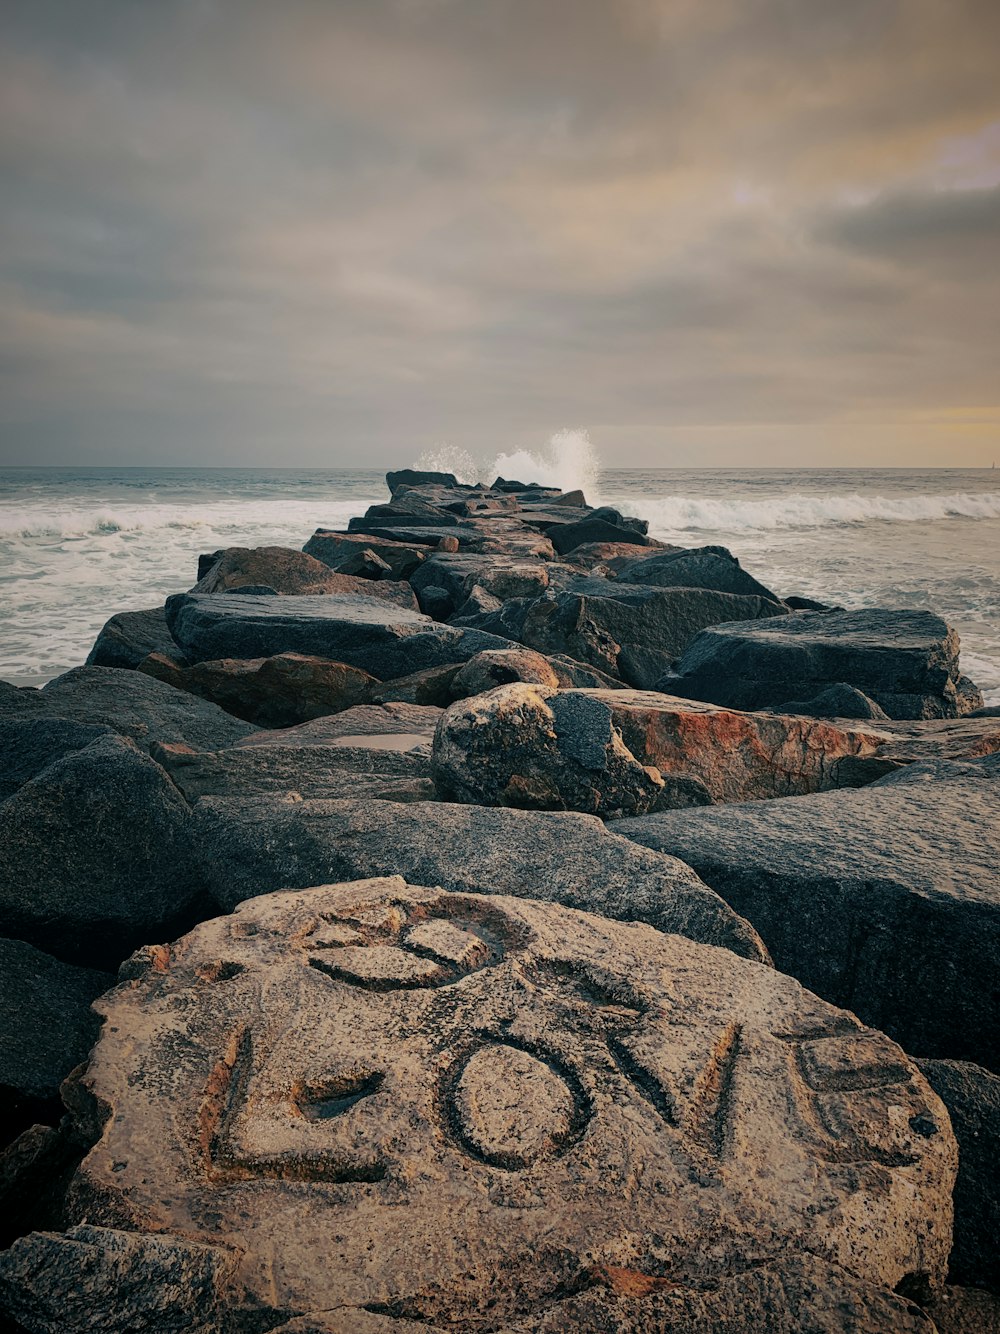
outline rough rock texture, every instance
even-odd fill
[[[58,1090],[63,1079],[86,1056],[97,1034],[98,1020],[89,1008],[92,1001],[115,983],[112,974],[67,965],[19,940],[0,939],[0,1143],[5,1144],[35,1120],[51,1118],[58,1107]]]
[[[483,651],[460,667],[450,682],[451,699],[462,699],[488,691],[498,686],[515,682],[528,682],[555,687],[560,684],[558,672],[546,657],[532,650],[515,645],[508,648]]]
[[[403,805],[368,800],[256,802],[205,799],[195,807],[193,842],[199,853],[203,883],[224,911],[248,897],[286,887],[299,887],[336,880],[396,874],[459,891],[508,894],[560,903],[626,921],[635,920],[755,959],[768,958],[755,932],[678,860],[651,852],[609,832],[596,817],[573,814],[525,812],[435,803]]]
[[[943,1107],[899,1047],[770,970],[648,929],[520,900],[448,894],[392,879],[282,893],[255,901],[133,964],[127,981],[100,1003],[107,1022],[84,1081],[97,1106],[110,1112],[73,1185],[74,1208],[147,1233],[181,1234],[192,1244],[226,1241],[241,1252],[232,1281],[266,1305],[296,1313],[352,1306],[454,1327],[500,1328],[527,1315],[539,1329],[546,1309],[600,1268],[669,1274],[670,1282],[714,1284],[775,1255],[835,1264],[878,1287],[942,1281],[949,1244],[956,1150]]]
[[[956,717],[982,705],[981,695],[959,672],[959,641],[957,633],[930,612],[874,610],[860,611],[800,612],[759,623],[717,625],[702,632],[684,653],[675,670],[657,687],[669,693],[742,709],[770,708],[791,700],[809,700],[831,685],[846,683],[868,695],[892,718]]]
[[[1000,1294],[1000,1105],[1000,1077],[972,1063],[937,1060],[917,1060],[918,1067],[947,1108],[959,1147],[959,1172],[954,1191],[955,1220],[953,1249],[949,1260],[949,1276],[951,1283],[988,1288]]]
[[[338,712],[368,700],[372,689],[380,683],[362,669],[324,658],[285,652],[270,658],[209,660],[185,668],[164,654],[153,654],[140,665],[141,671],[178,688],[212,701],[236,716],[264,727],[289,727],[313,718]]]
[[[176,689],[139,672],[127,672],[105,667],[80,667],[70,671],[48,683],[43,689],[0,693],[0,714],[8,718],[49,716],[108,727],[145,749],[155,742],[177,742],[197,748],[212,749],[232,744],[256,730],[252,725],[235,718],[217,706]]]
[[[424,547],[356,533],[345,533],[318,529],[302,549],[333,570],[354,574],[360,573],[351,567],[364,552],[370,551],[388,566],[393,580],[406,580],[427,556]]]
[[[573,552],[578,547],[595,543],[625,543],[642,547],[654,545],[653,540],[648,538],[644,533],[598,517],[594,514],[572,523],[561,523],[553,526],[548,534],[556,551],[561,555]]]
[[[99,725],[74,722],[70,720],[30,714],[23,717],[10,717],[0,720],[0,801],[4,800],[58,759],[83,748],[98,738],[114,734],[109,728]]]
[[[947,1287],[942,1289],[929,1309],[938,1334],[1000,1334],[1000,1299],[985,1291],[958,1287]]]
[[[174,645],[167,626],[163,607],[119,613],[111,617],[102,628],[85,664],[119,668],[135,668],[152,652],[172,652]]]
[[[789,714],[797,714],[820,718],[846,718],[868,720],[888,720],[888,715],[877,703],[855,687],[840,682],[826,688],[809,700],[783,702],[774,711]]]
[[[1000,963],[1000,883],[997,876],[997,848],[1000,844],[1000,756],[966,763],[939,762],[912,766],[862,789],[689,812],[669,812],[614,824],[614,829],[648,846],[682,858],[761,932],[777,967],[922,1055],[975,1061],[990,1068],[1000,1067],[1000,991],[994,985]]]
[[[746,596],[758,596],[777,603],[781,600],[770,590],[742,569],[739,560],[724,547],[706,547],[697,549],[659,552],[621,566],[617,570],[618,577],[625,582],[670,587],[704,588]]]
[[[434,738],[433,777],[441,800],[542,810],[574,810],[610,818],[617,815],[643,813],[653,808],[664,787],[658,771],[644,767],[626,747],[613,723],[612,709],[599,693],[563,691],[520,682],[496,688],[455,704],[443,715]]]
[[[529,563],[511,558],[456,553],[433,555],[410,576],[410,581],[423,605],[422,590],[433,587],[442,588],[447,595],[444,615],[448,616],[461,607],[476,585],[502,602],[511,598],[542,596],[549,587],[550,572],[544,563]]]
[[[79,1143],[69,1129],[69,1117],[63,1117],[59,1125],[31,1124],[0,1151],[0,1249],[6,1248],[18,1237],[38,1229],[61,1229],[67,1225],[64,1203],[70,1180],[90,1143]],[[114,984],[114,977],[108,977],[108,988]],[[98,1020],[95,1014],[93,1018],[96,1034]],[[0,1329],[7,1330],[0,1317]],[[59,1114],[52,1108],[52,1116]]]
[[[266,586],[283,595],[307,595],[334,594],[373,597],[416,611],[416,599],[407,585],[391,580],[374,582],[331,571],[327,565],[307,553],[280,547],[261,547],[252,549],[230,548],[218,553],[219,559],[198,581],[192,592],[208,594],[223,593],[254,586]]]
[[[125,738],[108,735],[54,762],[0,805],[0,916],[7,934],[23,938],[58,957],[99,966],[112,966],[140,941],[188,924],[200,894],[191,859],[189,808],[163,770]]]
[[[564,653],[641,688],[651,688],[700,631],[719,622],[784,616],[784,608],[766,599],[701,590],[622,585],[612,580],[585,580],[586,591],[564,592],[551,599],[538,600],[529,608],[520,637],[525,644],[545,652]]]
[[[186,658],[192,663],[221,658],[256,658],[291,652],[333,659],[359,667],[383,681],[434,666],[465,661],[481,650],[506,646],[507,642],[482,632],[441,625],[418,613],[402,608],[393,608],[367,598],[332,595],[313,597],[252,597],[181,594],[167,599],[167,617],[171,632]]]
[[[386,473],[386,484],[392,494],[402,487],[433,486],[451,488],[459,487],[455,474],[448,472],[405,468]]]
[[[407,750],[411,745],[425,744],[429,750],[436,726],[443,712],[441,708],[401,702],[359,705],[335,715],[313,720],[292,728],[259,731],[237,743],[237,747],[299,746],[360,745],[378,742],[390,748]]]

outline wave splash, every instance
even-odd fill
[[[721,500],[706,497],[674,496],[616,502],[623,511],[649,518],[651,532],[707,530],[718,532],[740,532],[864,524],[870,522],[921,522],[953,518],[1000,519],[1000,493],[980,494],[917,495],[908,497],[866,496],[856,493],[822,497],[799,492],[766,500],[737,499]]]
[[[422,453],[414,466],[423,470],[452,472],[460,482],[471,485],[479,481],[489,483],[499,476],[512,480],[558,488],[564,491],[581,489],[592,504],[596,499],[601,460],[586,431],[578,428],[567,428],[555,433],[544,447],[537,451],[522,449],[510,453],[502,452],[489,459],[477,459],[467,451],[458,447],[444,446]]]

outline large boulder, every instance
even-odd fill
[[[559,686],[560,678],[555,666],[543,655],[519,645],[513,645],[508,648],[483,651],[458,668],[450,683],[452,699],[462,699],[491,690],[498,686],[519,682],[530,682],[542,685]]]
[[[207,661],[184,667],[165,654],[151,654],[138,669],[177,688],[211,701],[235,715],[266,728],[287,727],[315,718],[339,712],[368,700],[378,680],[359,668],[322,658],[286,652],[269,658]]]
[[[252,549],[230,548],[217,553],[218,559],[198,581],[191,592],[207,594],[224,593],[245,588],[263,586],[273,589],[276,594],[299,596],[327,594],[371,596],[416,611],[416,599],[407,585],[394,581],[362,579],[331,571],[327,565],[305,552],[279,547],[261,547]]]
[[[619,565],[616,572],[619,578],[625,582],[668,587],[704,588],[746,596],[758,596],[774,602],[781,601],[777,596],[742,568],[738,560],[725,547],[710,547],[664,551]]]
[[[395,873],[460,892],[497,893],[548,900],[625,921],[636,920],[759,960],[767,957],[755,932],[679,861],[638,847],[633,841],[610,834],[597,817],[575,814],[541,813],[435,803],[407,805],[368,800],[317,801],[225,800],[206,798],[193,810],[194,836],[203,884],[225,911],[247,897],[277,889]]]
[[[921,1056],[971,1060],[991,1068],[1000,1068],[1000,993],[994,981],[1000,968],[1000,894],[996,849],[1000,842],[1000,755],[966,763],[938,762],[910,766],[863,789],[693,811],[673,811],[615,823],[614,829],[651,848],[682,858],[761,932],[777,966],[832,1002],[844,1005]]]
[[[459,486],[456,476],[450,472],[406,468],[386,472],[386,484],[392,494],[402,487],[436,486],[453,489]]]
[[[843,1273],[880,1289],[941,1284],[949,1250],[956,1149],[945,1111],[914,1065],[897,1046],[770,970],[653,930],[523,900],[451,894],[394,878],[273,894],[198,928],[170,949],[133,960],[125,983],[99,1003],[105,1022],[84,1086],[105,1122],[72,1187],[79,1216],[118,1215],[134,1234],[207,1247],[224,1237],[237,1253],[232,1288],[287,1315],[356,1307],[456,1329],[506,1328],[529,1317],[538,1330],[564,1297],[597,1286],[667,1292],[666,1283],[709,1290],[771,1257],[810,1264],[813,1286],[838,1285]],[[0,1266],[6,1284],[23,1251]],[[32,1278],[36,1300],[47,1279]]]
[[[0,939],[0,1144],[6,1144],[33,1122],[57,1119],[60,1114],[59,1086],[73,1068],[85,1059],[98,1033],[99,1021],[91,1009],[92,1000],[115,984],[112,974],[62,963],[21,940]]]
[[[333,744],[344,746],[366,745],[398,750],[406,750],[418,745],[425,746],[429,755],[431,739],[444,709],[406,702],[387,702],[357,705],[336,715],[322,717],[290,728],[258,731],[236,743],[236,748],[269,746],[326,747]]]
[[[111,968],[139,942],[188,925],[200,900],[200,887],[192,863],[190,809],[162,768],[124,737],[104,736],[52,763],[0,805],[0,919],[7,934],[19,937],[64,960]]]
[[[547,533],[557,553],[564,555],[581,546],[597,543],[623,543],[643,547],[657,545],[654,540],[649,538],[644,532],[600,516],[600,511],[595,511],[590,515],[572,523],[554,523]]]
[[[196,748],[214,749],[230,745],[257,730],[253,725],[234,717],[216,705],[139,672],[128,672],[106,667],[80,667],[55,678],[40,690],[25,689],[0,692],[0,716],[8,718],[49,717],[105,727],[130,738],[144,750],[156,742],[176,742]]]
[[[977,689],[959,672],[959,637],[945,622],[927,611],[864,610],[860,611],[799,612],[764,622],[717,625],[703,631],[684,653],[674,671],[658,683],[668,693],[741,709],[769,708],[793,700],[809,700],[833,684],[844,683],[864,692],[893,719],[955,717],[978,707],[982,701]]]
[[[389,577],[396,580],[407,579],[426,557],[426,551],[423,546],[398,542],[359,534],[318,529],[302,549],[331,569],[357,575],[361,573],[356,564],[368,550],[389,567]]]
[[[150,653],[173,651],[173,641],[166,624],[165,613],[162,607],[150,609],[121,612],[111,617],[102,628],[86,661],[86,665],[122,668],[136,668]]]
[[[775,711],[786,714],[796,714],[819,718],[838,719],[860,719],[874,721],[886,721],[889,717],[881,707],[856,687],[839,682],[825,688],[809,700],[787,701],[775,707]]]
[[[430,588],[443,589],[447,597],[440,610],[445,618],[463,605],[476,585],[502,602],[514,598],[528,597],[533,599],[543,595],[549,587],[550,573],[545,563],[459,553],[453,554],[434,554],[410,575],[410,582],[423,606],[423,590]]]
[[[972,1063],[941,1060],[917,1060],[919,1069],[947,1108],[959,1147],[959,1170],[954,1192],[954,1243],[949,1262],[949,1278],[952,1283],[987,1288],[1000,1294],[1000,1083],[1000,1077]]]
[[[434,738],[433,777],[442,800],[542,810],[571,810],[611,817],[645,812],[654,807],[665,785],[658,772],[644,767],[626,747],[613,723],[612,709],[599,693],[563,691],[521,682],[500,687],[454,704],[443,716]]]
[[[167,599],[167,617],[171,632],[185,657],[192,663],[223,658],[262,658],[290,652],[336,660],[361,668],[382,681],[406,675],[423,668],[465,661],[483,649],[505,647],[506,641],[478,631],[442,625],[417,612],[392,607],[368,598],[335,595],[294,597],[182,594]]]
[[[709,590],[626,585],[608,579],[583,579],[578,588],[536,602],[528,609],[520,634],[522,642],[545,653],[564,653],[643,689],[652,688],[702,629],[722,622],[785,617],[785,609],[765,598],[741,596]]]
[[[52,764],[66,755],[82,749],[101,737],[115,734],[107,727],[29,713],[23,717],[14,716],[0,719],[0,801],[4,800]]]

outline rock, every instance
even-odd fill
[[[597,694],[557,690],[519,682],[499,687],[453,705],[442,718],[435,735],[432,774],[441,800],[540,810],[572,810],[612,818],[616,815],[644,813],[653,807],[664,786],[658,771],[645,768],[626,747],[613,724],[611,707]]]
[[[650,548],[665,550],[681,551],[685,549],[676,547],[665,547],[664,544],[653,539],[647,539],[649,545],[640,545],[630,542],[606,542],[584,543],[574,548],[568,559],[575,565],[588,569],[600,566],[608,568],[616,574],[619,569],[635,561],[647,558],[651,553]]]
[[[391,494],[395,492],[402,487],[415,487],[429,485],[457,488],[459,484],[453,473],[405,468],[387,472],[386,477],[386,482]]]
[[[370,693],[371,702],[377,704],[400,702],[444,708],[453,703],[452,683],[461,666],[457,664],[451,664],[440,667],[431,668],[373,687]]]
[[[882,708],[861,691],[852,686],[840,682],[828,687],[807,701],[788,701],[776,707],[774,712],[785,714],[796,714],[819,718],[833,718],[879,720],[888,720],[888,716]]]
[[[759,960],[768,958],[753,930],[679,861],[642,849],[630,840],[611,835],[595,816],[528,812],[434,803],[404,805],[375,801],[256,801],[205,799],[193,811],[203,884],[224,911],[248,897],[280,888],[388,874],[424,879],[458,892],[499,893],[545,899],[627,921],[636,920]]]
[[[1000,1334],[1000,1299],[985,1291],[955,1287],[945,1287],[937,1296],[929,1310],[938,1334]]]
[[[111,729],[99,725],[76,723],[70,720],[31,715],[0,720],[0,802],[7,798],[57,760],[88,745],[100,737],[114,734]]]
[[[707,1289],[772,1257],[847,1268],[856,1280],[885,1288],[942,1282],[949,1244],[956,1149],[944,1110],[917,1070],[894,1044],[770,970],[653,930],[518,899],[449,894],[391,879],[276,893],[198,928],[100,1002],[106,1025],[85,1077],[85,1090],[106,1115],[102,1135],[81,1165],[71,1192],[78,1213],[119,1215],[133,1232],[164,1245],[210,1245],[223,1236],[241,1248],[231,1282],[264,1307],[292,1313],[354,1307],[459,1329],[540,1317],[561,1298],[595,1282],[634,1293],[675,1283]],[[0,1269],[5,1284],[28,1267],[13,1256]],[[36,1301],[52,1289],[48,1277],[33,1280]]]
[[[0,916],[9,935],[25,939],[63,960],[110,968],[140,941],[188,925],[201,893],[192,865],[188,806],[161,768],[122,736],[104,736],[54,762],[0,806]],[[133,674],[115,673],[131,680]]]
[[[237,743],[238,748],[253,746],[313,746],[377,744],[393,749],[409,749],[416,745],[426,745],[428,751],[443,709],[404,702],[387,702],[383,704],[358,705],[335,715],[316,719],[292,728],[269,731],[259,731]]]
[[[975,709],[965,716],[971,718],[1000,718],[1000,705],[994,705]]]
[[[405,583],[389,580],[359,579],[345,573],[332,571],[324,563],[305,552],[279,547],[261,547],[253,549],[230,548],[219,553],[219,559],[190,591],[205,594],[240,592],[248,594],[257,587],[266,587],[279,595],[303,596],[327,594],[371,596],[415,611],[417,601]],[[375,554],[366,548],[369,557]]]
[[[997,1244],[1000,1233],[1000,1077],[972,1063],[937,1060],[917,1060],[921,1072],[947,1108],[959,1147],[959,1169],[954,1192],[954,1243],[949,1262],[949,1280],[955,1284],[986,1288],[1000,1294],[1000,1251]]]
[[[501,685],[517,682],[528,682],[555,687],[560,684],[559,674],[550,662],[542,655],[532,650],[513,644],[510,648],[487,650],[476,655],[458,669],[450,683],[451,696],[448,702],[480,694]]]
[[[14,1242],[10,1250],[0,1254],[0,1308],[30,1334],[94,1334],[98,1331],[127,1331],[133,1334],[222,1334],[226,1314],[220,1310],[220,1289],[231,1286],[230,1275],[235,1263],[229,1252],[170,1235],[153,1236],[83,1224],[64,1234],[37,1231]],[[230,1330],[266,1329],[268,1325],[232,1324]]]
[[[302,549],[333,570],[355,575],[360,573],[353,565],[360,556],[369,551],[390,567],[392,579],[405,581],[426,557],[426,551],[421,547],[355,533],[343,533],[319,529]]]
[[[193,663],[222,658],[260,658],[291,652],[331,659],[361,668],[382,681],[434,666],[465,661],[483,649],[506,646],[504,641],[478,631],[441,625],[416,612],[387,606],[366,598],[331,595],[316,597],[237,598],[225,595],[180,594],[167,599],[167,614],[171,632],[186,658]]]
[[[0,1249],[8,1247],[14,1239],[36,1229],[61,1228],[66,1225],[64,1201],[70,1180],[88,1145],[79,1144],[68,1132],[68,1118],[64,1118],[59,1127],[41,1124],[30,1125],[0,1152]],[[94,1014],[94,1038],[97,1034],[98,1020]],[[109,977],[108,986],[113,985],[114,977]]]
[[[785,605],[792,610],[833,611],[843,611],[843,608],[833,606],[802,596],[793,595],[784,598]]]
[[[339,568],[341,573],[364,579],[373,580],[390,579],[394,578],[392,566],[372,549],[366,547],[344,561]]]
[[[991,984],[1000,962],[1000,901],[995,850],[1000,840],[1000,756],[973,762],[915,764],[866,788],[688,812],[669,812],[616,823],[613,828],[646,846],[681,858],[760,931],[778,966],[830,1001],[846,1006],[908,1048],[926,1056],[970,1060],[994,1069],[1000,1062],[1000,992]]]
[[[460,606],[452,619],[454,623],[463,623],[465,619],[493,614],[500,611],[503,605],[502,601],[478,585],[473,585],[464,603]]]
[[[790,700],[810,699],[831,685],[847,683],[872,698],[892,719],[955,717],[975,707],[958,668],[959,637],[943,620],[927,612],[875,610],[840,612],[801,612],[755,624],[717,625],[705,630],[687,649],[674,671],[658,684],[665,692],[741,709],[769,708]]]
[[[287,653],[268,658],[207,661],[183,668],[165,655],[153,654],[140,666],[141,671],[215,703],[229,712],[265,728],[286,727],[343,710],[366,701],[379,682],[361,669],[323,658]]]
[[[705,626],[760,617],[785,619],[784,610],[768,600],[712,591],[623,585],[614,581],[594,579],[583,581],[584,590],[562,592],[553,599],[541,599],[529,607],[520,633],[524,644],[542,651],[564,653],[640,688],[651,688]]]
[[[553,503],[557,505],[584,508],[589,508],[582,490],[576,489],[557,496],[553,498]]]
[[[98,1019],[90,1010],[91,1001],[115,984],[112,974],[63,964],[21,940],[0,939],[0,1143],[6,1144],[34,1121],[59,1118],[59,1086],[74,1067],[85,1059],[98,1033]]]
[[[476,585],[502,602],[515,598],[536,598],[542,596],[549,587],[549,573],[545,565],[465,553],[433,555],[412,574],[410,581],[424,607],[423,590],[432,586],[445,590],[449,602],[448,615],[463,605]]]
[[[493,611],[477,612],[473,614],[451,614],[448,618],[450,624],[464,628],[478,630],[515,642],[520,639],[528,612],[535,604],[535,600],[530,598],[508,600]],[[446,611],[448,603],[444,601],[446,595],[444,590],[440,590],[442,596],[441,609]],[[423,593],[426,598],[427,589]]]
[[[118,613],[110,618],[102,628],[86,661],[86,665],[122,668],[136,668],[149,653],[174,651],[173,641],[168,631],[163,607]]]
[[[443,553],[457,553],[460,545],[458,539],[450,534],[446,534],[439,538],[436,549]]]
[[[202,700],[142,673],[103,667],[80,667],[59,676],[40,690],[23,690],[0,694],[0,715],[9,718],[46,716],[106,727],[135,741],[143,750],[155,742],[177,742],[197,748],[213,749],[230,745],[256,730],[252,725],[235,718],[212,703]]]
[[[724,547],[705,547],[700,549],[664,551],[629,563],[618,569],[618,577],[626,582],[667,587],[703,588],[745,596],[757,596],[777,603],[781,599],[741,568],[739,561]]]
[[[595,543],[627,543],[634,546],[649,546],[653,544],[644,533],[598,517],[596,511],[588,517],[575,522],[555,525],[547,532],[556,552],[562,555],[572,552],[578,547]]]

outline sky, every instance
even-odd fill
[[[61,465],[390,466],[444,445],[481,455],[540,445],[562,427],[584,427],[608,466],[989,466],[1000,450],[1000,3],[988,0],[254,0],[0,0],[0,463]]]

